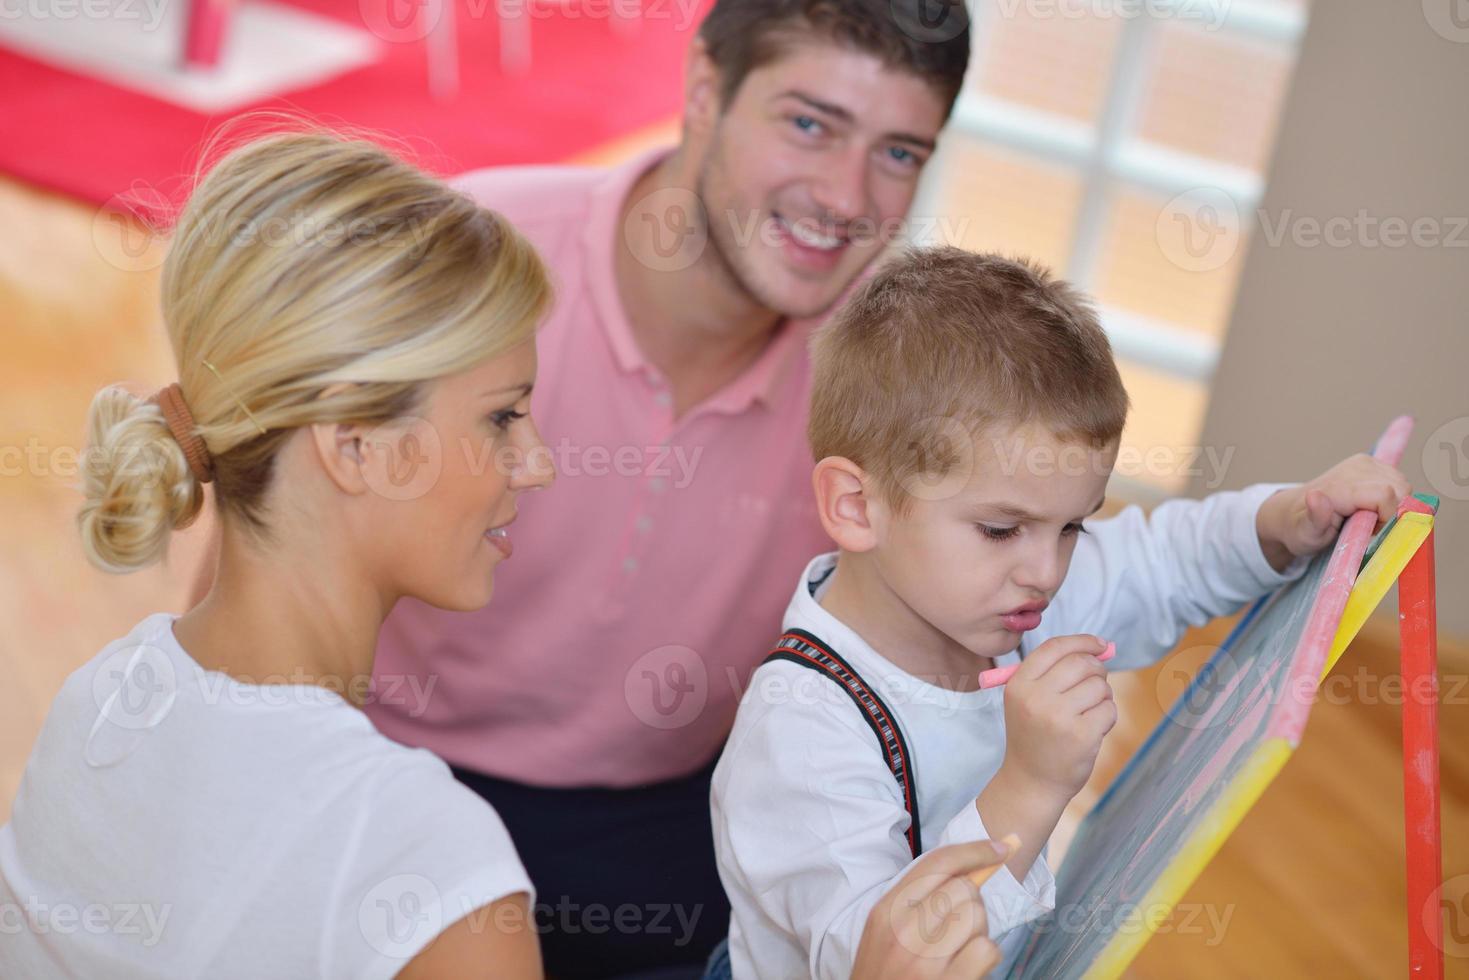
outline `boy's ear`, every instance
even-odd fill
[[[704,39],[696,36],[689,46],[685,64],[683,125],[686,134],[703,136],[712,130],[719,114],[719,71],[708,54]]]
[[[816,463],[812,479],[819,519],[828,535],[841,550],[849,552],[862,552],[872,549],[877,543],[870,510],[874,503],[868,496],[867,475],[861,467],[845,457],[829,456]]]

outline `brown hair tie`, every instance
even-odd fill
[[[150,400],[160,407],[170,431],[181,446],[192,473],[201,484],[211,482],[213,478],[212,459],[203,438],[194,431],[195,425],[192,415],[183,397],[180,385],[176,382],[159,390]]]

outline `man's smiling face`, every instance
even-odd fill
[[[884,246],[909,210],[921,172],[945,119],[948,107],[933,86],[915,73],[885,65],[877,56],[827,41],[814,39],[793,44],[778,58],[749,72],[715,121],[700,169],[698,192],[708,214],[710,243],[729,272],[759,304],[790,317],[810,316],[826,311]]]

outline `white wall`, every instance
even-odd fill
[[[1203,445],[1236,448],[1225,486],[1238,487],[1261,479],[1306,479],[1346,454],[1366,447],[1394,413],[1411,412],[1419,421],[1402,468],[1416,486],[1444,496],[1437,536],[1442,632],[1469,637],[1469,244],[1469,18],[1460,29],[1447,15],[1457,0],[1381,2],[1315,0],[1279,134],[1261,213],[1254,216],[1239,291],[1204,426]],[[1313,224],[1335,218],[1336,245],[1312,238]],[[1418,243],[1392,244],[1396,230],[1410,238],[1416,221]],[[1265,225],[1285,232],[1274,245],[1266,241]]]

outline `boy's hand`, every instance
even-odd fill
[[[1409,483],[1398,470],[1365,454],[1357,454],[1336,465],[1309,483],[1276,492],[1260,506],[1256,518],[1256,528],[1263,554],[1276,571],[1283,571],[1295,557],[1316,554],[1335,540],[1344,520],[1358,510],[1376,510],[1379,526],[1393,518],[1399,503],[1411,490]]]
[[[1050,638],[1029,654],[1006,685],[1004,697],[1007,747],[1004,765],[1036,786],[1070,799],[1084,786],[1091,773],[1103,738],[1117,721],[1117,712],[1105,667],[1097,658],[1106,645],[1093,635],[1074,635]]]
[[[1025,658],[1003,689],[1007,744],[1003,764],[975,800],[978,812],[990,836],[1018,835],[1020,842],[1005,863],[1017,880],[1024,880],[1056,826],[1064,808],[1090,777],[1103,738],[1117,721],[1117,711],[1103,665],[1098,659],[1106,645],[1092,635],[1055,637],[1041,644]]]
[[[1006,842],[981,841],[940,847],[923,855],[870,911],[857,951],[851,974],[852,980],[924,980],[954,977],[963,980],[978,980],[1001,962],[998,948],[989,937],[989,923],[976,877],[984,877],[985,869],[995,869],[1012,851]]]

